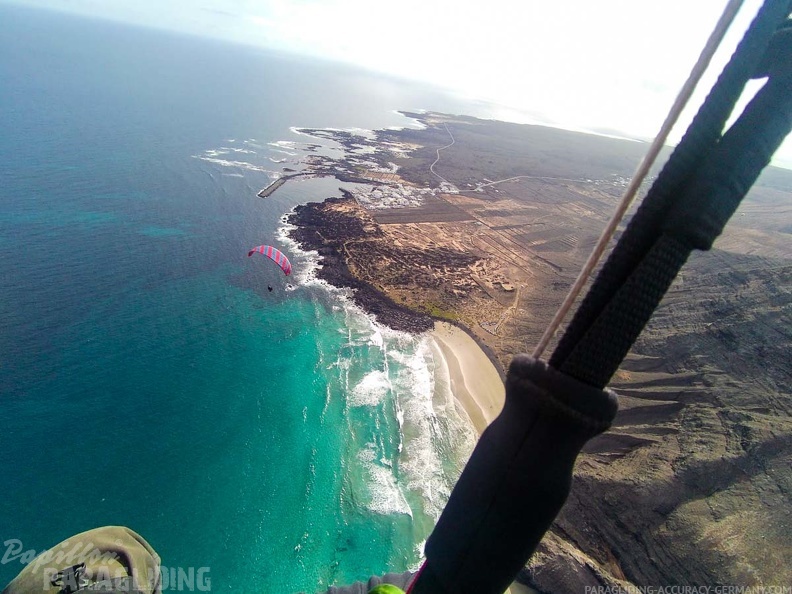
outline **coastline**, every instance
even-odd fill
[[[350,266],[349,251],[350,245],[362,246],[367,238],[378,235],[369,220],[361,217],[359,212],[353,209],[358,204],[342,190],[345,198],[328,198],[320,203],[310,203],[297,206],[288,217],[288,222],[294,226],[288,236],[305,250],[315,250],[320,256],[320,267],[317,272],[317,277],[336,287],[354,289],[353,299],[364,311],[375,316],[377,321],[393,329],[416,334],[432,329],[433,323],[429,315],[416,312],[405,305],[397,303],[378,287],[358,278]]]
[[[432,318],[393,301],[382,289],[358,278],[350,268],[348,246],[352,244],[361,245],[367,236],[377,235],[371,222],[360,216],[356,209],[348,210],[357,203],[347,195],[342,198],[329,198],[320,203],[313,203],[297,206],[288,221],[295,226],[288,235],[304,249],[317,250],[321,265],[317,273],[318,277],[337,287],[347,287],[354,290],[353,300],[366,312],[375,316],[378,322],[396,330],[416,334],[428,331],[435,348],[434,352],[443,358],[448,369],[453,397],[465,413],[478,436],[498,416],[505,402],[504,378],[492,353],[488,353],[472,334],[458,325]]]
[[[489,424],[495,419],[502,409],[505,401],[505,389],[499,372],[487,355],[470,335],[460,328],[449,323],[436,321],[430,336],[448,366],[452,392],[457,402],[461,405],[479,436]]]
[[[539,336],[572,282],[640,158],[639,144],[535,126],[518,126],[459,115],[415,114],[426,129],[378,130],[373,141],[324,132],[348,151],[340,159],[318,156],[307,161],[313,170],[360,176],[381,185],[296,212],[289,221],[302,228],[291,236],[320,255],[322,280],[354,289],[356,303],[386,326],[427,337],[444,387],[434,410],[465,414],[479,436],[505,401],[500,381],[483,379],[481,353],[488,354],[497,370]],[[733,566],[772,577],[784,566],[782,556],[755,556],[758,537],[734,540],[732,532],[743,524],[746,510],[757,514],[751,532],[779,551],[790,545],[787,535],[774,529],[784,523],[783,489],[772,491],[783,456],[778,440],[790,434],[778,389],[784,382],[789,342],[776,333],[758,332],[756,322],[772,330],[791,301],[783,281],[789,270],[789,254],[780,237],[777,217],[765,206],[792,189],[792,177],[755,185],[753,203],[719,248],[687,263],[687,272],[664,298],[664,305],[612,381],[623,403],[618,429],[587,450],[576,467],[577,494],[569,499],[556,524],[561,527],[544,540],[532,561],[530,579],[539,590],[552,591],[559,583],[624,585],[627,575],[646,581],[647,575],[672,580],[741,579]],[[753,357],[744,357],[733,348],[737,340],[756,348]],[[730,471],[736,461],[747,469],[749,480]],[[715,391],[730,396],[730,406],[711,399]],[[645,550],[663,550],[663,559],[646,556]],[[457,332],[434,321],[453,320]],[[592,531],[570,531],[569,526],[591,526]],[[692,290],[707,298],[689,301]],[[759,257],[759,243],[772,252]],[[659,490],[663,501],[645,495]],[[671,520],[679,530],[665,530]],[[713,479],[722,487],[712,492]]]
[[[448,368],[452,394],[470,420],[479,438],[490,423],[500,414],[505,402],[505,387],[499,371],[487,354],[470,334],[461,328],[448,322],[435,321],[434,329],[429,333],[437,352],[442,356]],[[515,581],[509,587],[504,594],[537,594],[537,590]]]

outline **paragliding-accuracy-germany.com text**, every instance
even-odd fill
[[[595,586],[585,586],[585,594],[792,594],[792,586],[748,586],[728,585],[706,586],[674,585],[668,586],[629,586],[625,587]]]

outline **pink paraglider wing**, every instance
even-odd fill
[[[291,273],[292,267],[290,262],[286,256],[279,250],[269,245],[261,245],[249,250],[248,257],[252,256],[255,253],[260,253],[274,261],[283,271],[285,275],[289,275]]]

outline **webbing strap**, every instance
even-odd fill
[[[688,257],[691,250],[674,238],[663,236],[652,248],[633,273],[623,284],[591,326],[589,331],[579,343],[561,367],[560,371],[592,386],[605,386],[635,341]]]
[[[560,370],[595,387],[601,387],[607,384],[693,249],[708,250],[779,145],[792,128],[792,75],[770,79],[712,153],[704,161],[696,174],[681,192],[681,199],[668,212],[659,237],[644,258],[612,297],[564,362]]]
[[[790,0],[767,0],[760,11],[683,138],[674,151],[591,287],[549,361],[551,366],[596,387],[605,387],[644,326],[692,249],[708,249],[789,130],[787,115],[791,90],[788,75],[774,75],[731,129],[721,138],[722,131],[747,81],[758,71],[771,39],[786,21],[792,7]],[[693,236],[689,237],[672,229],[675,242],[660,238],[669,231],[669,220]],[[704,240],[695,225],[684,225],[685,219],[705,225],[708,239]]]

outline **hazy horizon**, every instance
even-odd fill
[[[13,4],[198,36],[353,66],[405,80],[418,81],[452,93],[458,99],[489,106],[494,118],[523,123],[534,123],[643,140],[652,140],[726,3],[725,0],[709,0],[691,5],[680,0],[658,7],[625,5],[613,0],[592,7],[576,1],[559,6],[512,6],[503,0],[488,3],[486,9],[470,4],[446,11],[443,3],[380,5],[375,12],[357,0],[333,0],[319,4],[310,0],[284,0],[261,2],[246,0],[209,0],[201,8],[183,0],[172,0],[164,5],[146,0],[115,0],[99,4],[89,0],[0,0],[0,4]],[[669,140],[677,142],[761,3],[753,0],[746,3],[694,97]],[[772,164],[792,169],[792,141],[786,140]],[[761,85],[753,82],[745,94],[749,98]]]

